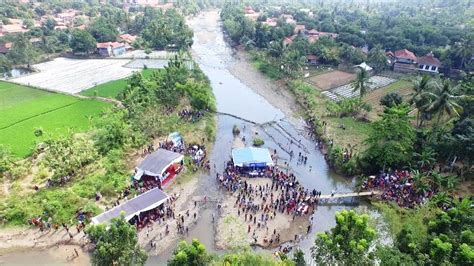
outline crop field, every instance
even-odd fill
[[[90,125],[90,119],[100,114],[102,110],[111,104],[92,100],[85,100],[70,96],[47,92],[19,85],[6,82],[0,82],[0,145],[3,145],[10,149],[15,156],[22,157],[28,156],[36,143],[46,138],[57,136],[66,133],[70,130],[74,132],[79,132],[88,129]],[[35,136],[34,131],[40,128],[43,130],[43,135],[39,137]]]
[[[54,60],[34,65],[32,66],[39,71],[28,75],[12,79],[16,83],[56,91],[71,93],[77,93],[95,86],[101,84],[114,80],[121,79],[131,75],[134,70],[123,66],[131,60],[105,59],[88,59],[84,60],[63,58],[56,58]]]
[[[116,98],[119,93],[127,86],[127,82],[128,78],[124,78],[116,80],[110,81],[106,83],[95,86],[80,93],[81,95],[88,96],[97,96],[107,98]],[[146,69],[142,71],[142,75],[145,77],[151,76],[151,74],[156,70],[150,69]]]
[[[344,85],[345,85],[355,80],[356,76],[355,74],[345,72],[337,70],[332,71],[317,75],[307,78],[307,81],[311,84],[324,91]]]

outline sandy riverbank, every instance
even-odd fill
[[[235,57],[237,61],[228,68],[230,72],[244,84],[263,97],[274,106],[281,110],[288,118],[294,118],[300,116],[297,114],[301,111],[293,95],[286,86],[283,81],[278,81],[272,80],[261,73],[251,64],[250,55],[243,51],[237,51]]]
[[[236,204],[238,193],[223,192],[227,194],[222,204],[220,218],[217,223],[217,229],[216,244],[219,248],[228,249],[234,248],[240,246],[251,245],[255,245],[266,248],[274,248],[286,242],[294,242],[296,234],[297,241],[305,235],[310,224],[309,215],[298,216],[294,217],[285,213],[277,212],[277,215],[268,220],[266,226],[262,225],[260,226],[249,219],[241,212]],[[254,187],[262,186],[263,187],[267,186],[271,187],[272,183],[271,179],[267,178],[241,178]],[[262,198],[256,197],[253,202],[258,205],[262,204]],[[281,194],[279,192],[274,192],[275,198],[279,198]],[[273,242],[276,238],[280,234],[280,242]],[[258,217],[264,212],[258,211],[255,216]]]
[[[169,219],[164,222],[156,222],[150,223],[148,227],[138,232],[139,243],[151,256],[160,254],[176,243],[176,241],[183,237],[183,235],[177,233],[177,220],[180,215],[185,216],[183,226],[190,229],[199,218],[199,214],[202,209],[203,204],[203,198],[198,196],[193,196],[198,186],[199,176],[183,184],[177,184],[177,182],[172,182],[165,188],[165,192],[169,195],[178,195],[172,206],[174,210],[176,219]],[[169,232],[166,236],[165,230],[167,224],[169,227]],[[151,248],[151,241],[156,242],[156,247]],[[197,201],[197,207],[193,206],[195,201]],[[185,213],[189,210],[189,216]],[[196,218],[194,218],[194,214],[196,214]]]

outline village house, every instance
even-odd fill
[[[28,31],[28,29],[23,25],[23,21],[20,19],[18,19],[8,18],[10,24],[0,25],[0,33],[2,36],[8,34],[23,33]]]
[[[431,73],[439,73],[439,69],[441,65],[441,64],[440,60],[435,57],[434,56],[432,52],[431,52],[426,55],[421,57],[417,57],[418,69],[419,71]]]
[[[277,25],[277,19],[275,18],[267,18],[266,21],[262,22],[263,25],[266,25],[270,27],[276,27]]]
[[[318,39],[322,37],[326,37],[334,39],[339,35],[335,33],[325,32],[320,32],[315,29],[311,29],[311,30],[305,32],[307,39],[309,43],[313,43],[317,41]]]
[[[11,42],[5,42],[7,43],[0,44],[0,54],[6,54],[12,47],[13,43]]]
[[[99,55],[104,57],[117,56],[124,54],[126,50],[126,46],[124,43],[114,42],[106,42],[104,43],[97,43],[97,52]]]
[[[292,44],[294,39],[298,36],[297,35],[293,35],[290,37],[285,37],[282,42],[284,47],[286,47]]]
[[[74,22],[74,20],[78,12],[77,10],[71,9],[66,10],[66,11],[56,14],[55,19],[57,25],[72,26],[73,26]]]
[[[250,6],[246,6],[244,9],[244,16],[248,18],[253,21],[257,21],[257,18],[261,15],[258,12],[254,11],[252,7]]]
[[[305,31],[305,25],[301,24],[297,24],[295,27],[294,32],[295,34],[304,33]]]
[[[416,71],[416,61],[417,59],[414,53],[406,49],[401,49],[403,50],[398,50],[394,52],[394,61],[393,70],[399,72],[412,72]]]
[[[313,54],[309,55],[306,56],[308,66],[309,65],[313,65],[313,66],[318,64],[318,57],[315,55],[311,55]]]
[[[137,38],[137,36],[129,34],[123,34],[119,36],[119,37],[121,41],[131,45]]]

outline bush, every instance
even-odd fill
[[[262,146],[264,145],[264,141],[263,140],[259,138],[255,138],[253,141],[253,146],[258,147]]]
[[[232,131],[233,135],[236,136],[240,134],[240,130],[238,126],[236,125],[234,125]]]
[[[403,102],[403,100],[401,96],[397,93],[393,92],[387,94],[380,99],[380,105],[382,105],[389,108],[399,105]]]

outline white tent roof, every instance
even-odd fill
[[[367,71],[371,71],[373,68],[368,65],[364,62],[358,65],[353,66],[355,67],[359,67]]]

